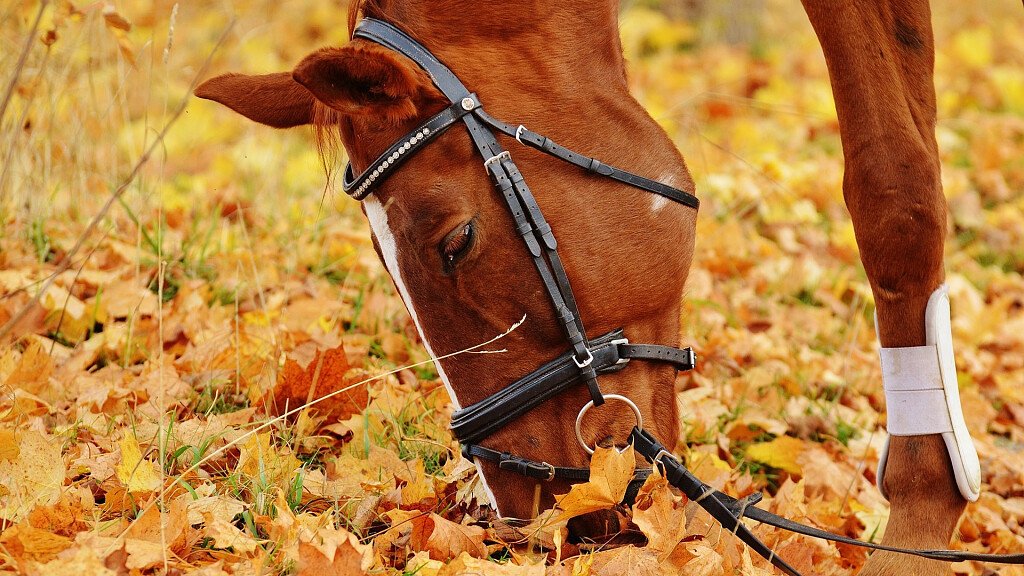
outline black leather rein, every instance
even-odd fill
[[[632,359],[667,363],[679,370],[691,370],[697,361],[692,350],[659,345],[631,344],[620,329],[589,341],[567,276],[557,252],[557,242],[532,193],[510,155],[497,140],[496,132],[599,176],[605,177],[667,198],[697,210],[700,202],[693,194],[620,169],[568,149],[520,125],[507,124],[486,114],[477,96],[469,91],[458,78],[423,46],[392,24],[366,17],[355,28],[354,37],[374,42],[410,58],[426,72],[451,104],[395,143],[357,176],[348,164],[343,177],[343,190],[360,201],[430,141],[459,122],[465,126],[487,172],[506,205],[552,303],[569,345],[567,352],[483,400],[456,412],[450,425],[467,458],[493,461],[500,468],[542,481],[557,479],[580,482],[589,478],[589,469],[564,467],[531,460],[482,446],[478,443],[542,403],[581,383],[586,384],[592,399],[582,411],[606,401],[598,384],[598,376],[623,369]],[[741,521],[744,517],[810,536],[882,550],[899,552],[952,562],[970,560],[1024,564],[1024,554],[1003,555],[979,554],[949,550],[908,550],[861,542],[784,519],[754,506],[760,499],[760,493],[738,501],[703,484],[638,423],[629,438],[635,449],[654,465],[661,468],[669,482],[710,513],[718,522],[787,575],[800,576],[797,571],[780,558]],[[637,470],[626,497],[630,500],[652,469]],[[638,409],[627,398],[611,395],[607,397],[628,401],[640,417]]]

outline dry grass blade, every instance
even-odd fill
[[[21,52],[4,95],[3,101],[0,104],[0,123],[2,123],[15,89],[23,71],[32,46],[36,38],[43,15],[51,0],[43,0],[40,5],[34,21],[26,38],[25,44]]]
[[[191,83],[186,94],[182,98],[168,120],[138,159],[129,174],[109,196],[98,212],[94,216],[74,244],[57,264],[55,269],[39,288],[35,296],[15,313],[0,329],[0,342],[4,340],[12,330],[38,303],[59,275],[71,267],[72,261],[111,209],[128,189],[155,151],[161,147],[166,136],[184,112],[195,88],[206,74],[213,57],[228,37],[235,24],[233,19],[224,30]]]

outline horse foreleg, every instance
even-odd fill
[[[838,112],[845,160],[844,195],[852,218],[862,260],[875,298],[879,339],[884,348],[918,347],[926,345],[926,310],[931,295],[944,281],[943,256],[946,216],[934,129],[936,113],[933,79],[934,48],[928,0],[802,0],[824,50]],[[946,443],[940,434],[892,436],[886,464],[884,491],[890,499],[891,513],[884,543],[903,547],[946,548],[966,502],[957,486]],[[948,572],[946,564],[877,553],[871,557],[862,574],[899,574],[936,575]],[[933,387],[927,402],[914,400],[900,408],[889,402],[890,425],[899,417],[913,425],[925,420],[943,420],[945,414],[922,412],[927,405],[946,412],[941,390]],[[904,381],[927,380],[928,375],[902,374]],[[907,357],[896,351],[897,361]]]

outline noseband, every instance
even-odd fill
[[[421,148],[460,121],[465,125],[488,173],[504,201],[534,263],[568,341],[568,351],[492,395],[453,414],[450,430],[462,445],[464,456],[495,462],[501,470],[513,471],[538,480],[584,481],[589,478],[589,469],[554,466],[486,448],[477,444],[537,406],[580,383],[585,383],[592,399],[579,412],[576,424],[577,436],[586,451],[592,452],[580,433],[581,420],[590,408],[604,404],[606,398],[627,402],[638,420],[628,440],[636,450],[661,471],[669,482],[711,514],[720,524],[785,574],[795,576],[800,574],[753,534],[742,521],[744,517],[801,534],[848,544],[951,562],[968,560],[1024,564],[1024,554],[981,554],[962,551],[903,549],[855,540],[792,521],[756,507],[760,493],[738,500],[705,485],[643,427],[639,409],[626,397],[601,392],[597,376],[621,370],[633,359],[667,363],[679,370],[691,370],[697,361],[692,350],[651,344],[631,344],[620,329],[588,341],[567,276],[557,252],[557,242],[534,197],[510,155],[495,138],[500,132],[523,144],[588,171],[661,196],[697,210],[700,202],[693,194],[620,169],[568,149],[520,125],[507,124],[486,113],[476,95],[470,92],[456,76],[423,46],[389,23],[365,17],[355,29],[353,37],[372,41],[410,58],[425,71],[451,104],[390,146],[363,172],[355,176],[350,163],[345,169],[342,189],[354,199],[362,200]],[[651,471],[638,469],[626,498],[629,499]]]

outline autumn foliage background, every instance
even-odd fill
[[[617,502],[632,455],[599,452],[594,479],[527,526],[504,524],[487,513],[479,481],[446,430],[451,404],[374,252],[358,206],[329,185],[309,132],[260,128],[207,101],[186,100],[195,79],[230,70],[284,71],[318,46],[345,42],[345,7],[329,2],[57,2],[7,2],[0,9],[0,89],[16,77],[0,115],[0,572],[26,574],[542,574],[769,574],[768,568],[654,478],[643,488],[623,547],[566,542],[563,528],[568,517]],[[762,0],[758,30],[728,44],[743,2],[693,21],[651,2],[628,3],[621,20],[633,91],[680,146],[697,180],[702,203],[696,256],[685,299],[682,340],[699,351],[700,367],[676,382],[687,442],[674,448],[704,480],[737,496],[765,490],[767,506],[779,513],[845,534],[879,540],[888,508],[872,483],[885,425],[871,300],[841,195],[842,156],[824,61],[796,0]],[[963,400],[984,466],[984,495],[968,508],[954,545],[971,551],[1024,551],[1024,149],[1024,9],[1016,2],[934,1],[943,185],[950,207],[947,265]],[[805,574],[848,575],[864,563],[865,553],[756,527],[756,531]],[[960,563],[957,574],[1024,574],[1021,569]]]

